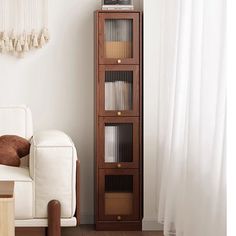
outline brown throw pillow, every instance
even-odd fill
[[[5,136],[0,136],[0,164],[11,166],[16,166],[16,167],[20,166],[20,158],[21,158],[29,154],[30,149],[30,145],[29,141],[21,137],[13,135],[3,135]]]

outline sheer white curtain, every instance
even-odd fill
[[[153,59],[152,66],[145,67],[155,75],[157,81],[154,89],[158,97],[156,118],[157,152],[157,169],[159,178],[156,182],[158,203],[157,209],[158,215],[158,221],[164,224],[164,235],[191,236],[226,236],[225,227],[226,209],[225,188],[225,113],[226,89],[224,71],[224,53],[225,23],[226,0],[158,0],[161,14],[156,25],[154,18],[152,27],[159,27],[160,37],[159,44],[155,44],[154,40],[148,38],[148,43],[154,45],[146,48],[152,50]],[[159,56],[158,65],[154,65],[157,57]],[[157,0],[147,0],[149,4]],[[160,48],[155,50],[155,46]],[[158,51],[159,55],[154,54]]]

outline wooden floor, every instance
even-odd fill
[[[112,231],[95,231],[93,225],[81,225],[80,227],[76,228],[63,228],[62,231],[62,236],[163,236],[162,232],[151,232],[147,231],[143,232],[123,231],[116,231],[118,232]]]

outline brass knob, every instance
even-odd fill
[[[117,168],[121,168],[122,167],[120,163],[118,165],[117,163]]]
[[[117,216],[117,220],[119,221],[123,218],[121,216]]]
[[[117,60],[118,64],[121,64],[121,59],[119,59]]]
[[[118,114],[116,115],[121,116],[122,113],[120,111],[116,113]]]

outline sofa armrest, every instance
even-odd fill
[[[31,141],[30,160],[30,174],[34,184],[34,193],[35,205],[34,214],[36,218],[47,218],[47,206],[48,202],[55,199],[61,202],[61,218],[69,218],[74,216],[76,203],[76,164],[77,156],[75,146],[69,137],[62,132],[55,130],[47,131],[37,132],[33,137]]]

